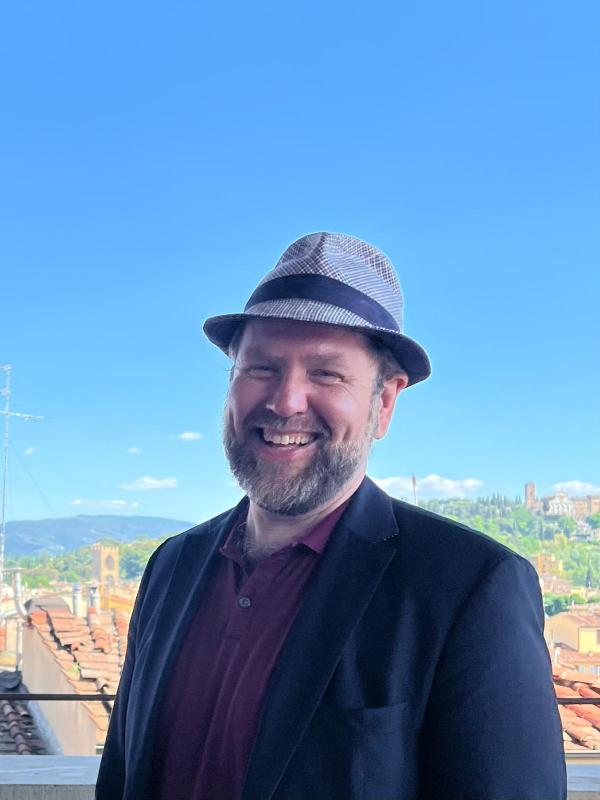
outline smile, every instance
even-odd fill
[[[318,438],[318,434],[310,432],[296,432],[282,433],[266,428],[257,429],[263,442],[269,445],[279,447],[285,447],[296,446],[303,447],[313,442]]]

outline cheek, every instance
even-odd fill
[[[367,397],[342,395],[325,404],[321,404],[319,408],[314,409],[328,425],[332,432],[334,439],[340,441],[356,439],[363,435],[368,423],[370,411],[370,403]]]
[[[235,424],[240,425],[252,410],[253,411],[261,402],[264,402],[263,393],[261,387],[251,382],[243,381],[238,379],[233,381],[229,388],[227,399],[227,408],[231,418]]]

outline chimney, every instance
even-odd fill
[[[98,585],[96,584],[90,584],[88,588],[88,607],[93,608],[97,611],[101,610],[100,609],[100,601]]]
[[[82,597],[81,592],[81,585],[78,583],[72,583],[72,608],[74,616],[81,616],[81,601]]]

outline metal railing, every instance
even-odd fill
[[[580,705],[587,704],[596,705],[600,705],[600,696],[598,699],[594,698],[585,698],[580,696],[573,698],[566,698],[562,697],[557,699],[557,705],[563,705],[567,704],[571,705],[575,704]]]
[[[10,692],[6,693],[0,693],[0,701],[4,701],[17,700],[23,702],[28,700],[33,701],[58,701],[62,700],[71,701],[114,701],[116,694],[99,694],[59,693],[19,693]],[[586,698],[579,696],[571,698],[560,697],[555,699],[558,705],[575,704],[581,704],[600,705],[600,696],[597,698]]]
[[[0,701],[9,701],[13,700],[22,702],[27,701],[58,701],[62,700],[71,701],[113,701],[117,694],[104,694],[100,693],[96,694],[63,693],[12,693],[0,693]]]

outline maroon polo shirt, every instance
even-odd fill
[[[164,800],[239,800],[263,702],[271,673],[302,600],[306,586],[326,545],[331,532],[346,507],[345,503],[325,518],[305,537],[265,558],[248,571],[240,549],[242,525],[238,519],[220,551],[215,575],[202,596],[201,604],[185,638],[170,678],[156,736],[154,762],[158,799]]]

